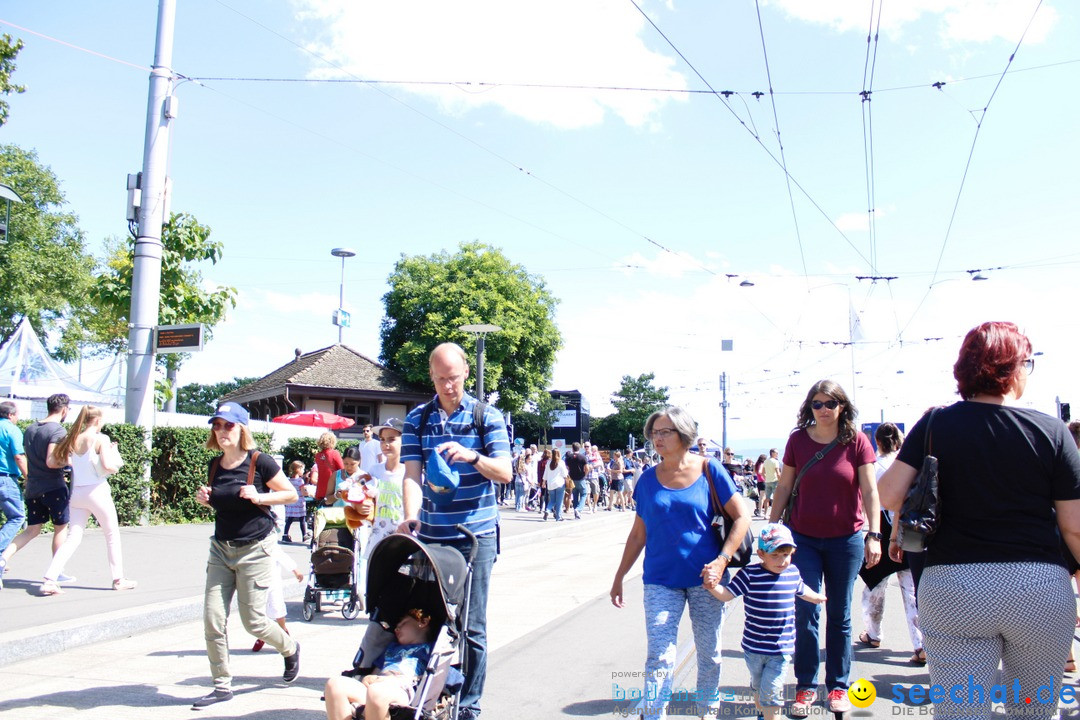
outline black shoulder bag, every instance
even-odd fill
[[[941,510],[939,492],[938,460],[932,453],[931,426],[938,408],[934,408],[928,417],[924,442],[924,458],[922,468],[909,489],[897,520],[899,545],[904,552],[924,552],[938,527]]]
[[[833,449],[839,442],[839,435],[823,449],[817,452],[803,467],[799,472],[794,481],[791,492],[786,505],[779,518],[779,522],[785,525],[790,525],[789,521],[793,510],[795,501],[797,497],[800,484],[805,473]]]
[[[709,467],[709,463],[706,459],[703,463],[703,470],[708,484],[713,512],[713,518],[711,523],[716,532],[722,549],[735,520],[731,519],[720,502]],[[748,530],[742,539],[739,546],[728,563],[728,567],[744,567],[749,564],[753,554],[753,543],[752,532]]]

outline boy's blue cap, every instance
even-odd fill
[[[214,415],[210,418],[209,422],[211,425],[215,418],[220,418],[228,422],[244,425],[248,425],[250,417],[248,412],[240,405],[236,403],[224,403],[218,407]]]
[[[785,546],[798,547],[794,541],[790,530],[787,526],[777,523],[771,523],[762,528],[759,534],[758,541],[758,548],[762,551],[768,553],[774,552],[780,548]]]
[[[460,483],[460,474],[449,466],[441,454],[432,450],[428,456],[425,471],[426,481],[432,492],[431,496],[434,502],[439,505],[445,504],[451,501]]]

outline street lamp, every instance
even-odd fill
[[[339,298],[339,307],[335,312],[333,316],[333,324],[337,325],[339,329],[338,336],[338,345],[342,344],[343,338],[343,328],[351,324],[351,315],[343,309],[344,287],[345,259],[356,255],[355,251],[349,248],[334,248],[331,252],[332,256],[341,258],[341,274]]]
[[[479,401],[485,402],[484,385],[484,354],[486,333],[502,331],[502,327],[492,324],[468,324],[459,326],[458,330],[475,334],[477,338],[477,397]]]

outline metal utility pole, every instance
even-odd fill
[[[175,99],[172,95],[173,75],[171,68],[175,19],[175,0],[159,0],[157,35],[154,61],[150,77],[137,238],[135,243],[129,332],[129,356],[125,405],[126,422],[150,428],[154,415],[154,330],[158,322],[162,252],[161,232],[165,219],[167,166],[171,125],[177,110]]]
[[[482,402],[486,401],[484,389],[484,370],[485,344],[486,334],[493,332],[498,332],[502,330],[500,326],[489,324],[467,324],[459,327],[458,329],[467,332],[474,333],[477,338],[477,363],[476,382],[477,398]]]
[[[720,389],[722,393],[722,401],[720,405],[722,409],[722,451],[728,447],[727,426],[727,413],[729,405],[727,398],[727,376],[725,371],[720,376]]]

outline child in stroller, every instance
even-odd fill
[[[391,642],[374,665],[375,671],[359,680],[344,676],[332,678],[326,683],[325,700],[328,720],[349,720],[354,717],[354,705],[364,705],[364,720],[388,720],[390,716],[390,704],[406,705],[410,702],[413,688],[426,667],[432,650],[435,630],[430,614],[419,608],[413,608],[406,613],[394,628],[395,641]]]

